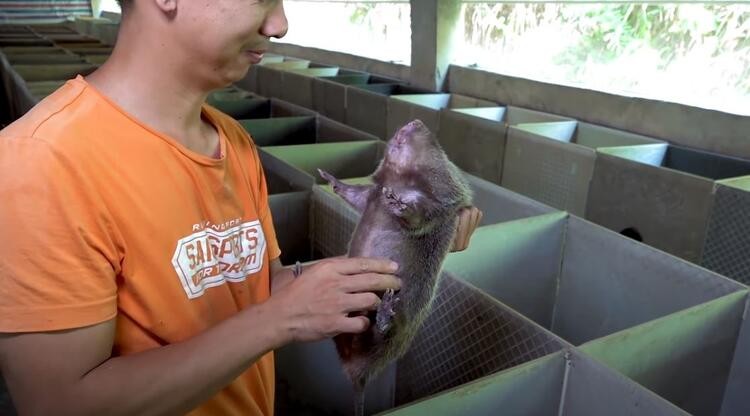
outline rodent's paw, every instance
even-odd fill
[[[394,193],[392,188],[388,187],[383,187],[382,192],[386,200],[387,205],[395,214],[399,215],[408,208],[407,204],[397,195]]]
[[[327,172],[319,168],[318,169],[319,175],[328,182],[328,183],[332,185],[334,191],[337,191],[338,189],[339,182],[334,176]]]
[[[381,304],[378,307],[376,315],[376,327],[381,334],[384,334],[388,332],[392,325],[392,319],[396,313],[394,309],[400,298],[396,296],[393,289],[389,289],[384,293]]]
[[[386,199],[395,199],[395,195],[392,188],[383,186],[385,187],[382,187],[382,193]]]

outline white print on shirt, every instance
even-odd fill
[[[197,223],[192,226],[192,231],[198,231],[206,228],[210,228],[216,231],[224,231],[229,228],[237,225],[241,223],[241,218],[236,218],[229,221],[219,224],[213,224],[209,221],[204,221],[200,223]]]
[[[236,225],[224,231],[216,231],[213,227],[205,228],[179,240],[172,259],[172,263],[180,279],[188,298],[192,299],[203,295],[205,289],[221,285],[227,281],[232,282],[240,282],[245,280],[249,274],[257,273],[262,267],[265,251],[266,241],[260,222],[256,220],[239,224],[232,221]]]

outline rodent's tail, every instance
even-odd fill
[[[360,356],[361,357],[351,357],[348,361],[343,363],[344,370],[352,383],[354,390],[354,416],[365,416],[365,388],[372,374],[371,361],[364,357]]]
[[[363,391],[369,375],[369,368],[370,361],[363,357],[351,357],[350,359],[342,363],[344,370],[354,387],[355,391]]]
[[[364,396],[364,389],[358,387],[355,391],[354,414],[354,416],[364,416],[364,407],[365,403]]]

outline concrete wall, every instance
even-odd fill
[[[357,70],[388,77],[397,78],[402,80],[410,78],[410,67],[403,65],[380,61],[344,53],[325,50],[316,48],[306,47],[278,42],[272,42],[270,49],[272,53],[304,59],[329,65],[338,66],[343,68]]]
[[[732,156],[750,158],[750,117],[655,100],[621,96],[597,91],[552,84],[512,77],[474,69],[451,66],[447,89],[452,92],[567,116],[580,120],[642,134],[666,140],[677,144]]]

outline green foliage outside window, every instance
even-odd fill
[[[463,10],[464,43],[454,63],[477,66],[508,74],[599,89],[682,102],[700,106],[719,107],[742,113],[750,113],[750,4],[658,3],[602,4],[538,3],[466,3]]]

